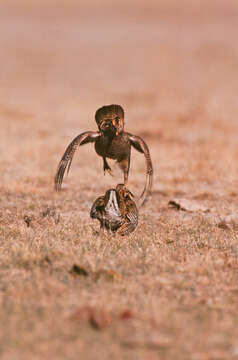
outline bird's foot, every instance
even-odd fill
[[[105,175],[107,171],[113,178],[113,173],[110,167],[109,166],[105,167],[104,165],[104,175]]]
[[[112,170],[111,169],[108,163],[106,158],[103,158],[103,164],[104,176],[107,171],[111,176],[113,176]]]

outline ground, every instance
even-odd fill
[[[0,82],[1,86],[0,107],[1,140],[0,177],[0,354],[2,360],[41,359],[175,359],[180,360],[238,359],[238,225],[238,136],[238,110],[236,97],[238,88],[238,8],[237,1],[132,1],[123,2],[95,1],[23,1],[19,3],[13,0],[0,4]],[[126,130],[144,138],[150,149],[154,167],[153,197],[140,210],[139,225],[134,233],[124,238],[97,235],[99,224],[89,218],[91,203],[109,188],[122,181],[122,173],[113,165],[114,177],[103,175],[102,160],[97,157],[91,144],[81,147],[75,155],[69,176],[65,179],[61,193],[54,192],[53,181],[58,163],[66,147],[75,136],[86,130],[96,130],[95,112],[101,105],[117,103],[125,108]],[[144,157],[133,150],[129,187],[137,197],[142,191],[145,179]]]

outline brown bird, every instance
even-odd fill
[[[117,233],[123,236],[128,234],[135,230],[138,223],[138,211],[135,203],[133,200],[133,194],[126,188],[124,184],[118,184],[115,189],[111,189],[106,192],[104,196],[100,196],[93,204],[90,213],[91,218],[99,220],[100,224],[100,233],[105,228],[112,231]]]
[[[142,206],[151,193],[153,176],[153,170],[152,163],[148,147],[142,138],[124,131],[124,109],[119,105],[111,104],[113,105],[103,106],[96,111],[95,118],[99,131],[94,132],[92,131],[85,132],[77,136],[68,146],[58,166],[57,172],[55,176],[55,187],[58,192],[61,188],[63,179],[66,168],[68,174],[73,157],[76,150],[79,146],[94,141],[96,153],[103,158],[103,163],[104,175],[106,171],[112,175],[111,169],[107,162],[107,158],[116,160],[124,174],[124,185],[127,185],[130,163],[131,145],[138,151],[144,154],[146,162],[146,181],[143,192],[140,197]]]

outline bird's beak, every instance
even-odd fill
[[[131,199],[135,197],[134,196],[131,191],[128,190],[129,196],[130,194]]]
[[[117,123],[116,123],[115,119],[112,119],[112,125],[116,130],[117,128],[116,133],[116,137],[119,133],[119,131],[117,127]]]
[[[126,188],[125,195],[126,196],[128,196],[131,200],[135,197],[134,196],[131,192],[132,191],[130,191],[127,189]]]

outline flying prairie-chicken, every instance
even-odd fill
[[[138,223],[138,211],[135,203],[133,200],[133,194],[126,188],[124,184],[118,184],[115,189],[110,189],[106,192],[104,196],[98,197],[92,206],[90,213],[91,218],[99,220],[100,224],[100,232],[105,228],[112,231],[117,233],[123,236],[128,234],[135,230]]]
[[[124,174],[124,185],[127,185],[130,163],[131,145],[138,151],[144,154],[146,162],[146,182],[140,198],[142,206],[151,193],[153,176],[153,170],[152,163],[148,147],[142,138],[124,131],[124,109],[119,105],[111,104],[113,105],[103,106],[96,111],[95,118],[99,131],[87,131],[77,136],[68,146],[59,164],[55,177],[55,187],[58,192],[61,188],[63,179],[66,168],[68,174],[73,157],[76,149],[80,146],[94,141],[96,153],[103,158],[103,163],[104,173],[107,171],[112,175],[111,169],[107,161],[107,158],[116,160]]]

